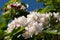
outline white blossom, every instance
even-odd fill
[[[16,2],[14,3],[13,4],[13,5],[18,6],[22,5],[21,4],[21,3]]]
[[[28,3],[27,5],[26,3],[27,9],[29,7]]]
[[[10,9],[12,7],[9,5],[7,5],[7,8]]]
[[[18,28],[25,25],[26,21],[26,19],[23,15],[22,17],[16,18],[10,23],[8,25],[7,32],[10,33],[14,28]]]
[[[43,26],[40,22],[40,24],[36,22],[31,22],[25,29],[26,31],[23,35],[24,38],[25,36],[25,39],[33,36],[33,34],[37,35],[38,33],[42,31],[43,27]]]
[[[52,13],[54,14],[54,18],[58,18],[56,19],[60,21],[60,13],[58,12],[56,13]]]
[[[25,10],[26,8],[26,7],[22,5],[20,9],[21,9]]]
[[[36,12],[30,12],[29,16],[28,14],[27,17],[27,22],[36,21],[37,21],[39,16],[41,15]]]
[[[51,15],[52,17],[52,13],[50,12],[48,13],[46,13],[46,17],[49,18],[50,18]]]
[[[41,14],[38,12],[29,12],[31,13],[27,15],[27,18],[24,17],[24,16],[16,18],[10,23],[8,25],[7,32],[10,33],[14,28],[18,28],[22,26],[25,26],[25,30],[23,34],[22,35],[24,38],[25,36],[25,39],[32,37],[34,35],[36,35],[40,33],[45,27],[46,26],[47,27],[48,26],[52,26],[49,24],[49,20],[51,19],[49,19],[52,15],[52,13],[48,12],[50,13]],[[60,14],[58,13],[53,13],[55,19],[56,17],[58,21],[59,19],[60,21]]]
[[[48,20],[46,16],[46,14],[40,14],[37,12],[30,12],[29,16],[28,14],[27,17],[27,24],[28,22],[27,27],[25,27],[26,32],[24,34],[23,32],[23,37],[25,37],[25,39],[26,39],[33,36],[33,34],[37,35],[39,33],[44,29],[44,24],[48,24]],[[39,19],[39,23],[38,21]]]

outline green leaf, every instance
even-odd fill
[[[14,28],[11,33],[6,33],[3,35],[6,35],[13,36],[17,34],[22,32],[25,28],[24,26],[22,27],[21,27],[17,29]],[[11,35],[9,35],[9,34],[10,34]]]
[[[22,27],[21,27],[17,29],[12,29],[14,30],[10,33],[6,33],[6,31],[4,35],[7,36],[9,36],[8,40],[9,38],[12,39],[14,38],[17,39],[17,37],[20,33],[21,35],[21,31],[22,33],[25,28],[24,26]]]
[[[10,22],[11,16],[10,17],[11,10],[7,10],[9,11],[3,13],[2,16],[2,17],[5,21],[8,25],[9,20]]]
[[[23,31],[25,28],[24,26],[22,27],[14,33],[14,35],[18,33]]]
[[[37,0],[37,2],[43,2],[45,6],[44,10],[41,11],[44,12],[46,11],[46,12],[54,11],[54,12],[57,11],[57,12],[60,12],[60,0]],[[49,8],[49,9],[46,7],[49,6],[53,8]],[[54,11],[54,9],[56,10]],[[53,7],[52,6],[53,6]],[[52,10],[51,9],[52,9]],[[47,11],[48,10],[48,11]]]
[[[48,6],[39,11],[41,13],[49,12],[49,11],[53,10],[53,8]]]
[[[6,27],[6,23],[1,21],[0,22],[0,29],[4,29],[2,28]]]
[[[49,29],[45,30],[42,32],[49,34],[53,34],[54,35],[58,34],[57,31],[58,30],[54,30]]]
[[[3,17],[1,15],[0,18],[0,29],[2,29],[3,30],[7,25]]]
[[[60,21],[56,26],[55,24],[55,29],[59,31],[57,32],[60,32]]]
[[[10,14],[11,10],[7,10],[9,11],[3,13],[2,15],[4,16]]]
[[[9,11],[3,13],[2,16],[4,18],[10,19],[8,18],[10,18],[11,10],[7,10]]]
[[[0,29],[0,40],[2,40],[3,36],[3,30]]]

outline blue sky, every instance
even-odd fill
[[[8,3],[8,0],[0,0],[0,8],[2,8],[7,1]],[[0,11],[0,16],[2,13],[2,11]]]
[[[36,3],[36,0],[22,0],[20,1],[29,5],[29,6],[27,10],[29,11],[33,11],[35,9],[44,7],[42,2],[38,3]]]
[[[33,11],[35,9],[44,7],[42,2],[40,3],[36,3],[36,0],[22,0],[20,1],[29,5],[29,6],[27,10],[29,11]],[[0,8],[2,8],[6,2],[10,1],[8,0],[0,0]],[[0,11],[0,16],[2,13],[2,11]]]

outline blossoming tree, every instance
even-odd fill
[[[46,7],[42,9],[37,9],[33,11],[28,12],[26,9],[28,8],[28,5],[26,4],[21,3],[21,1],[19,0],[10,0],[10,1],[6,3],[2,9],[3,13],[2,12],[2,16],[0,16],[0,20],[1,18],[0,23],[0,40],[60,40],[60,10],[59,12],[60,7],[59,9],[60,6],[58,6],[60,2],[59,0],[54,0],[56,1],[50,0],[38,0],[39,3],[40,1],[45,3],[44,4]]]

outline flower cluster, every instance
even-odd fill
[[[20,10],[25,10],[27,8],[25,6],[20,3],[16,2],[15,3],[8,5],[7,6],[8,9],[13,8],[22,9]]]
[[[60,13],[58,12],[56,13],[52,13],[54,14],[54,18],[55,18],[60,21]]]
[[[27,26],[25,28],[26,32],[25,30],[25,33],[23,33],[23,37],[25,37],[25,39],[30,38],[28,37],[32,37],[32,35],[36,35],[41,32],[44,28],[49,22],[49,17],[52,16],[51,13],[47,14],[48,13],[44,14],[40,14],[39,12],[30,12],[29,16],[28,14],[27,17]]]
[[[27,7],[28,9],[28,4],[24,4],[24,5],[21,3],[15,2],[13,3],[5,6],[7,7],[2,10],[5,12],[11,9],[20,10],[26,10]]]
[[[25,26],[26,20],[26,19],[23,15],[22,17],[16,18],[10,23],[8,25],[7,32],[9,33],[15,28],[16,29],[22,26]]]
[[[55,18],[58,20],[60,20],[60,14],[58,13],[53,13],[53,14],[49,12],[49,13],[42,14],[38,12],[30,12],[29,16],[28,14],[27,17],[27,18],[23,16],[21,17],[15,18],[12,22],[8,24],[7,32],[10,33],[14,28],[18,28],[22,26],[25,26],[25,31],[22,35],[24,38],[25,36],[25,40],[26,39],[33,36],[34,35],[36,35],[42,31],[45,27],[49,25],[49,21],[51,16],[54,15],[54,19]]]

